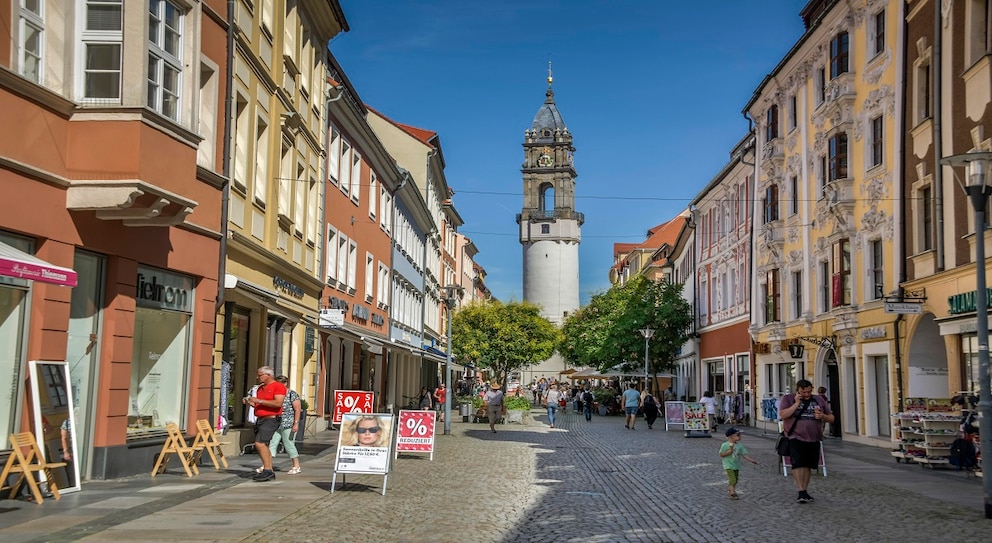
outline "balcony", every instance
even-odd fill
[[[521,214],[516,214],[516,221],[519,225],[522,219],[533,221],[552,220],[576,220],[580,226],[584,223],[584,214],[566,209],[558,210],[531,210]]]
[[[855,75],[849,72],[840,75],[827,83],[824,89],[824,101],[821,107],[825,116],[832,120],[834,128],[843,124],[853,123],[853,107],[857,97],[855,87]]]
[[[785,143],[783,138],[779,137],[765,143],[762,150],[762,168],[771,174],[776,168],[780,171],[784,167],[785,161]]]

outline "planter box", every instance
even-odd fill
[[[530,411],[521,410],[507,410],[506,421],[508,423],[521,423],[522,425],[525,415]]]

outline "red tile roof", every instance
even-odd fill
[[[432,139],[436,138],[437,134],[436,132],[415,127],[395,121],[369,105],[365,104],[366,108],[374,112],[385,120],[401,129],[416,139],[429,146],[434,147],[434,146],[431,142]]]

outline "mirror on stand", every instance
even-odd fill
[[[69,383],[69,365],[63,361],[29,361],[35,436],[47,460],[53,462],[66,462],[66,467],[54,469],[52,475],[56,480],[60,494],[80,490],[79,474],[76,464],[77,454],[76,423],[71,390]]]

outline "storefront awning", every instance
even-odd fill
[[[77,273],[71,269],[54,265],[17,249],[0,241],[0,275],[49,283],[62,286],[75,287],[77,283]]]

